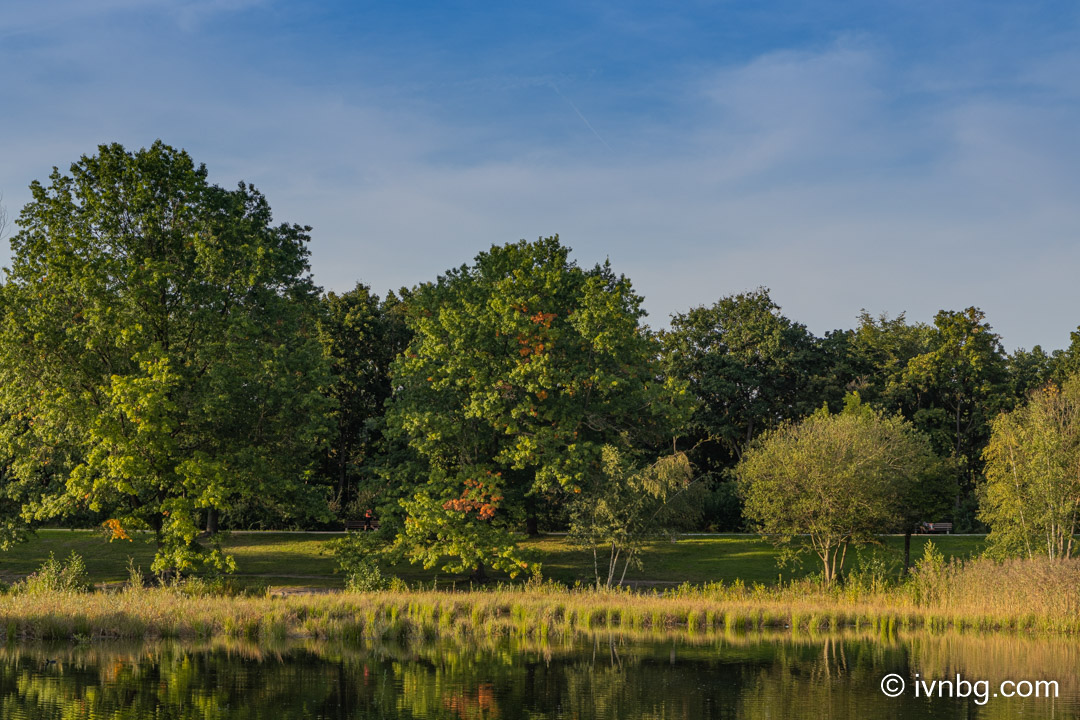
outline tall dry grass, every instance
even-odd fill
[[[633,635],[677,634],[728,634],[773,628],[804,632],[852,628],[886,635],[913,629],[1029,630],[1052,633],[1080,632],[1080,562],[1011,561],[1001,563],[980,559],[961,564],[922,563],[911,580],[900,584],[872,575],[851,577],[845,586],[824,587],[808,580],[775,587],[720,583],[682,587],[663,592],[569,589],[555,584],[509,587],[467,592],[417,590],[280,597],[193,597],[169,588],[132,588],[116,593],[11,593],[0,597],[0,630],[9,639],[173,638],[238,638],[264,641],[300,637],[349,640],[511,636],[542,639],[564,637],[601,630]]]

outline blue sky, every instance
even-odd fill
[[[6,68],[0,105],[0,191],[11,216],[28,200],[27,185],[108,141],[143,147],[158,138],[187,149],[225,187],[246,179],[265,192],[279,220],[313,225],[312,266],[318,283],[341,291],[362,280],[379,292],[427,280],[496,243],[559,233],[582,265],[608,259],[645,296],[652,326],[665,326],[669,314],[765,284],[787,314],[818,332],[853,325],[860,308],[928,321],[937,309],[980,305],[1008,347],[1064,347],[1080,320],[1080,15],[1076,2],[905,2],[469,3],[306,3],[265,0],[7,0],[0,22],[0,67]]]

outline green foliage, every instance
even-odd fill
[[[904,503],[908,511],[904,526],[907,530],[920,520],[951,518],[959,531],[978,530],[973,511],[974,489],[982,473],[981,452],[989,436],[989,423],[994,414],[1013,405],[1016,398],[1049,372],[1048,360],[1038,347],[1030,353],[1019,351],[1007,359],[998,339],[979,308],[971,307],[961,311],[939,311],[932,325],[906,323],[903,313],[894,319],[884,315],[876,319],[864,310],[851,342],[852,362],[858,378],[851,384],[865,400],[890,412],[900,412],[930,439],[937,453],[949,459],[938,482],[929,484],[916,503]],[[953,485],[951,501],[945,496]]]
[[[322,474],[336,485],[335,503],[342,515],[351,504],[357,504],[360,513],[371,511],[379,504],[384,490],[373,483],[372,460],[382,438],[384,405],[391,393],[389,371],[392,361],[408,342],[409,333],[404,323],[402,306],[393,292],[382,301],[363,284],[357,284],[353,290],[339,294],[331,292],[322,297],[318,328],[320,341],[329,360],[333,379],[326,393],[337,402],[329,417],[336,429],[335,440],[330,444],[322,466]]]
[[[30,530],[22,514],[22,501],[29,488],[9,477],[0,477],[0,551],[6,551],[16,544],[27,540]]]
[[[515,550],[515,529],[535,515],[538,503],[554,503],[588,482],[601,466],[601,447],[617,440],[638,447],[655,447],[682,425],[689,408],[682,385],[664,380],[657,363],[658,345],[652,334],[641,325],[641,300],[625,277],[616,276],[606,264],[586,271],[573,264],[557,238],[499,246],[478,255],[474,265],[451,270],[434,284],[421,286],[407,302],[407,322],[415,336],[393,367],[395,392],[388,414],[388,426],[410,450],[413,460],[399,464],[398,480],[418,489],[401,501],[408,517],[398,540],[414,560],[451,571],[488,564],[514,573],[527,563]]]
[[[318,391],[329,383],[314,326],[315,288],[308,275],[307,227],[273,224],[266,198],[245,183],[230,191],[208,184],[206,168],[160,142],[132,154],[118,145],[100,146],[98,155],[82,157],[65,176],[55,169],[48,184],[32,183],[32,200],[23,208],[12,244],[12,266],[2,290],[3,320],[0,329],[0,401],[8,417],[0,432],[13,461],[11,476],[34,489],[25,513],[37,520],[86,509],[118,520],[124,529],[150,528],[159,542],[155,572],[189,571],[201,566],[230,569],[230,559],[198,542],[200,512],[245,507],[286,517],[301,517],[318,511],[320,500],[303,482],[312,454],[327,433],[323,416],[329,403]]]
[[[692,469],[685,454],[679,453],[661,458],[651,465],[641,467],[627,454],[608,444],[602,450],[602,471],[571,503],[568,540],[573,544],[592,550],[596,587],[622,585],[628,567],[642,568],[641,553],[647,541],[690,526],[700,517],[700,486],[693,485]],[[606,567],[601,571],[598,555],[598,547],[607,551]],[[623,561],[622,573],[616,578],[620,556]]]
[[[1036,345],[1032,350],[1028,351],[1022,348],[1017,349],[1007,357],[1007,373],[1009,382],[1011,386],[1010,393],[1014,398],[1021,399],[1026,397],[1031,393],[1045,386],[1055,376],[1055,360],[1053,355],[1047,355],[1040,346]],[[1061,380],[1069,377],[1065,375]]]
[[[136,566],[134,558],[128,557],[127,574],[128,577],[126,585],[128,590],[137,590],[142,589],[145,585],[145,578],[142,571],[141,566]]]
[[[933,542],[927,542],[922,556],[916,563],[909,580],[917,602],[923,605],[934,605],[941,602],[948,590],[950,575],[952,566],[948,563]]]
[[[42,594],[54,592],[87,592],[93,589],[82,557],[73,551],[64,562],[58,560],[52,552],[48,558],[36,572],[28,576],[17,586],[19,591],[29,594]]]
[[[911,358],[900,379],[913,393],[915,406],[911,416],[915,425],[928,435],[942,454],[952,453],[957,460],[965,489],[970,492],[981,472],[981,451],[989,435],[989,423],[996,413],[1011,406],[1014,400],[1008,393],[1005,355],[1001,347],[999,337],[984,320],[986,315],[978,308],[970,307],[963,311],[941,311],[937,313],[928,351]]]
[[[345,588],[351,592],[365,592],[381,590],[389,587],[389,582],[382,574],[378,565],[373,559],[363,559],[356,563],[346,577]]]
[[[673,374],[687,381],[700,400],[689,426],[700,434],[718,440],[734,458],[754,437],[786,420],[801,418],[822,404],[807,391],[819,367],[820,353],[814,337],[805,327],[784,317],[764,287],[754,291],[726,296],[710,307],[699,307],[672,317],[671,331],[664,336],[666,357]]]
[[[515,530],[523,520],[520,508],[502,505],[501,477],[491,472],[482,480],[474,479],[468,471],[456,476],[448,476],[437,470],[432,470],[426,483],[410,499],[401,501],[406,513],[403,529],[397,539],[412,561],[421,563],[426,570],[438,566],[446,572],[459,573],[476,570],[477,579],[485,579],[485,566],[510,573],[512,577],[529,567],[527,554],[519,551],[517,544],[525,536]]]
[[[715,532],[738,532],[744,530],[743,508],[742,501],[739,496],[733,470],[729,468],[720,474],[712,473],[703,473],[699,483],[702,488],[700,501],[702,522],[699,529]]]
[[[854,566],[844,579],[844,587],[849,598],[856,599],[860,597],[882,593],[890,586],[890,576],[888,563],[880,554],[875,552],[867,553],[859,552]]]
[[[362,592],[386,589],[389,585],[388,579],[384,577],[379,566],[377,541],[371,536],[365,533],[348,532],[345,536],[332,542],[332,552],[340,570],[345,576],[346,589],[353,592]]]
[[[992,551],[1000,555],[1023,555],[1029,558],[1043,553],[1051,560],[1066,559],[1073,555],[1074,538],[1080,521],[1080,374],[1067,380],[1061,388],[1052,383],[1031,394],[1027,404],[1009,413],[1003,413],[992,423],[992,435],[984,451],[986,481],[980,491],[980,519],[991,528],[988,540]]]
[[[1080,373],[1080,327],[1070,333],[1070,345],[1063,350],[1056,350],[1052,352],[1050,363],[1050,379],[1060,384],[1073,375]]]
[[[799,424],[787,424],[762,436],[744,455],[736,470],[748,517],[778,543],[804,542],[821,560],[824,581],[829,584],[841,575],[849,545],[873,541],[877,533],[898,523],[901,501],[913,483],[937,461],[927,441],[899,416],[889,416],[860,403],[853,395],[840,414],[832,414],[824,407]]]
[[[696,402],[694,414],[679,434],[687,438],[688,451],[714,497],[706,522],[727,530],[742,530],[739,505],[732,489],[731,469],[754,437],[788,420],[797,420],[811,413],[825,401],[837,405],[846,381],[846,334],[830,334],[824,339],[815,338],[804,326],[785,317],[765,287],[724,297],[710,307],[698,307],[672,317],[671,330],[662,334],[666,371],[688,384]]]
[[[886,314],[875,317],[863,309],[859,316],[859,324],[852,336],[850,351],[857,376],[853,386],[866,402],[894,411],[903,411],[909,418],[918,402],[916,394],[904,380],[904,374],[910,361],[914,358],[928,352],[932,347],[933,328],[923,323],[907,324],[904,312],[891,318]]]

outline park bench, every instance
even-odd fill
[[[345,520],[345,527],[346,531],[373,531],[379,529],[379,522],[377,518],[369,517],[356,520]]]
[[[942,533],[951,534],[953,527],[952,523],[938,522],[924,522],[921,527],[922,533]]]

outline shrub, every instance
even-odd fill
[[[340,570],[346,577],[346,589],[353,592],[363,592],[386,589],[389,581],[383,575],[375,558],[375,550],[373,542],[370,538],[359,533],[348,532],[344,538],[334,541],[332,551],[337,561]]]
[[[847,575],[844,584],[845,593],[849,600],[855,601],[861,598],[878,594],[883,592],[889,587],[889,574],[887,565],[884,559],[875,553],[863,554],[859,553],[856,565]]]
[[[130,590],[138,590],[146,587],[146,578],[141,570],[141,566],[137,567],[134,563],[134,558],[129,556],[127,569],[128,575],[127,588]]]
[[[925,544],[922,557],[917,561],[911,575],[911,584],[917,602],[922,605],[931,605],[940,603],[945,599],[949,584],[950,567],[946,562],[943,555],[937,548],[931,540]]]
[[[51,592],[87,592],[93,589],[84,561],[81,556],[73,551],[64,562],[59,561],[51,551],[49,557],[36,572],[27,577],[20,585],[21,591],[30,594],[41,594]]]
[[[383,576],[377,563],[372,558],[360,558],[350,564],[350,568],[347,572],[345,585],[347,590],[351,592],[365,592],[385,589],[388,585],[387,579]]]

